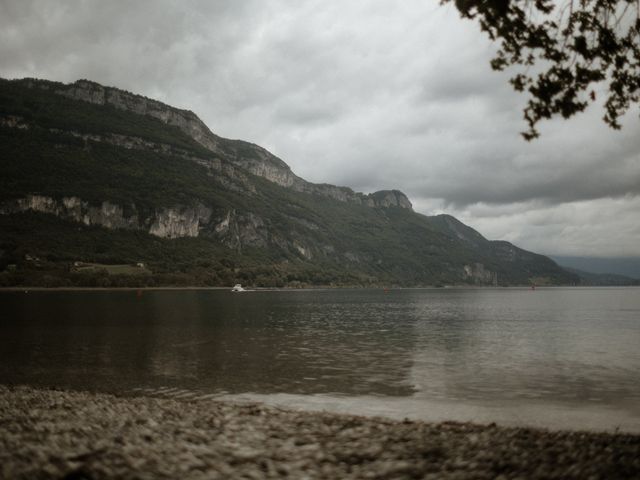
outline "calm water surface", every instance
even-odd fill
[[[209,397],[258,400],[281,405],[434,420],[452,419],[555,426],[640,431],[640,288],[552,288],[548,289],[456,289],[378,290],[269,291],[235,294],[225,291],[145,291],[141,297],[133,291],[0,292],[0,383],[41,385],[131,394],[141,393],[162,396]]]

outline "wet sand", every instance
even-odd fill
[[[640,478],[640,435],[555,431],[447,422],[435,424],[348,415],[292,411],[255,404],[239,404],[200,400],[176,400],[142,397],[126,398],[109,395],[0,386],[0,478],[55,478],[78,479],[127,478],[248,478],[341,479],[354,478],[425,479],[556,478],[594,479]]]

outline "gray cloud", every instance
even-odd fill
[[[558,205],[538,203],[534,201],[521,204],[513,204],[497,207],[484,204],[478,204],[454,211],[459,218],[491,237],[505,239],[519,245],[534,243],[538,252],[547,254],[595,256],[596,257],[637,256],[637,241],[640,236],[640,221],[637,214],[640,208],[640,197],[636,196],[621,197],[566,203]]]
[[[346,185],[365,191],[398,187],[411,197],[418,210],[428,214],[446,210],[479,229],[486,237],[510,239],[521,246],[551,254],[640,255],[638,200],[640,196],[640,139],[637,112],[627,116],[622,132],[610,131],[601,121],[602,109],[593,108],[576,120],[547,122],[542,127],[542,139],[526,144],[517,134],[524,129],[521,110],[525,100],[507,86],[508,74],[492,72],[488,63],[494,48],[473,22],[462,21],[451,6],[439,7],[437,0],[271,1],[96,1],[4,0],[0,2],[0,76],[11,78],[33,76],[71,82],[81,77],[120,87],[195,111],[217,134],[256,142],[283,158],[300,175],[312,181]]]

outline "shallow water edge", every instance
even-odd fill
[[[0,385],[0,414],[5,432],[0,438],[0,473],[5,478],[276,478],[441,478],[445,479],[524,478],[636,478],[640,472],[640,435],[573,432],[551,432],[540,429],[516,428],[449,422],[432,424],[416,421],[397,421],[349,415],[292,411],[260,405],[189,399],[175,400],[145,397],[127,398],[110,395],[16,387],[8,388]]]

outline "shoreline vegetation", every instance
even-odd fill
[[[528,289],[551,289],[562,288],[589,289],[609,288],[613,289],[624,288],[638,288],[640,285],[553,285],[533,286],[521,285],[499,286],[465,285],[427,286],[416,286],[412,287],[402,286],[362,286],[358,285],[324,286],[307,285],[295,287],[257,287],[247,286],[244,293],[269,292],[323,291],[328,290],[380,290],[388,292],[395,290],[478,290],[498,290],[513,289],[517,290]],[[59,287],[27,286],[0,286],[0,292],[15,292],[19,293],[42,292],[50,292],[115,291],[134,291],[232,291],[232,285],[228,286],[184,286],[104,287],[71,286]]]
[[[528,478],[533,479],[636,478],[640,477],[640,435],[545,430],[450,422],[435,424],[319,412],[290,411],[258,404],[239,404],[209,400],[170,399],[147,397],[119,397],[114,395],[32,388],[24,386],[10,387],[0,385],[0,477],[5,478],[65,478],[72,479],[133,478],[249,478],[304,478],[315,479],[360,478],[493,479]]]
[[[326,289],[345,288],[494,288],[544,286],[582,286],[575,283],[548,283],[543,281],[539,282],[519,283],[507,283],[495,285],[469,282],[449,283],[436,282],[430,283],[418,282],[414,283],[406,282],[400,283],[393,281],[367,281],[340,279],[325,283],[301,281],[279,282],[255,282],[240,278],[234,278],[227,282],[221,282],[217,281],[212,283],[187,275],[174,274],[158,275],[144,274],[138,275],[109,274],[104,272],[90,273],[75,273],[68,276],[37,275],[25,277],[8,271],[0,272],[0,290],[13,289],[145,289],[223,289],[239,283],[249,288],[264,290]]]

